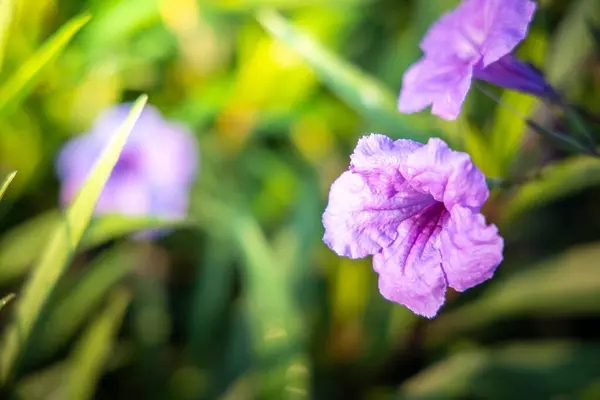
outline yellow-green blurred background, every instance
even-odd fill
[[[14,292],[18,296],[0,310],[0,329],[11,325],[22,287],[58,222],[58,181],[54,173],[54,159],[64,141],[87,130],[104,108],[146,94],[168,119],[186,123],[199,141],[202,167],[192,194],[190,218],[171,235],[153,242],[131,241],[128,233],[153,222],[115,218],[94,218],[70,265],[45,304],[13,379],[0,394],[1,398],[30,399],[586,399],[600,399],[600,161],[558,152],[528,129],[520,114],[552,127],[561,123],[536,98],[491,88],[506,106],[501,106],[479,91],[472,90],[459,121],[442,121],[426,112],[409,116],[396,113],[395,102],[404,70],[420,57],[419,40],[431,23],[458,1],[431,0],[0,0],[0,174],[19,171],[0,204],[0,297]],[[370,260],[340,259],[321,242],[321,218],[330,184],[345,168],[358,137],[371,131],[423,141],[440,135],[456,149],[467,151],[489,177],[511,179],[536,173],[537,180],[494,192],[484,211],[505,238],[505,260],[492,280],[462,294],[450,293],[441,314],[431,322],[381,298]],[[574,103],[600,113],[600,43],[594,40],[593,27],[600,24],[599,0],[541,0],[529,35],[517,51],[523,59],[534,62]]]

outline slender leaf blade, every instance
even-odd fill
[[[11,76],[0,87],[0,114],[6,113],[11,107],[15,107],[18,103],[28,92],[33,82],[46,64],[63,51],[66,46],[78,31],[92,18],[86,14],[74,18],[61,27],[58,32],[49,39]]]
[[[233,208],[205,197],[203,201],[203,213],[207,223],[212,224],[216,221],[227,226],[230,235],[234,238],[244,260],[244,280],[248,294],[247,306],[253,342],[253,349],[262,366],[260,398],[281,398],[293,394],[295,398],[309,398],[310,373],[309,364],[303,351],[302,328],[299,313],[290,294],[289,277],[278,263],[272,247],[255,219],[244,209]]]
[[[269,7],[273,7],[279,10],[293,10],[299,8],[303,8],[321,6],[325,5],[330,6],[343,6],[347,7],[371,3],[375,0],[246,0],[233,2],[225,0],[210,0],[205,3],[213,7],[218,7],[220,10],[232,12],[241,12],[267,6]]]
[[[2,0],[0,3],[0,70],[1,72],[4,59],[4,55],[6,47],[7,39],[9,34],[12,21],[14,16],[15,6],[15,0]]]
[[[95,387],[107,363],[118,330],[130,300],[130,294],[123,289],[115,293],[102,313],[83,335],[74,351],[70,361],[71,365],[65,399],[84,400],[93,398]]]
[[[379,131],[400,137],[410,138],[416,140],[426,141],[433,133],[430,125],[417,115],[402,115],[396,109],[396,96],[375,79],[365,74],[330,51],[308,34],[295,27],[273,9],[263,9],[257,13],[257,18],[260,24],[272,35],[288,46],[296,50],[303,60],[310,65],[323,82],[334,92],[366,119],[372,131]],[[441,132],[435,131],[435,136],[444,136]]]
[[[457,309],[440,315],[429,327],[429,341],[434,342],[459,334],[464,331],[484,326],[503,319],[518,316],[560,315],[569,316],[580,314],[597,313],[600,308],[600,275],[598,274],[597,261],[600,256],[600,245],[596,243],[571,250],[557,257],[540,263],[531,268],[525,268],[503,280],[492,282],[488,290],[478,299],[470,302]]]
[[[0,188],[0,200],[2,199],[8,187],[16,175],[16,174],[18,172],[14,171],[7,175]]]
[[[577,398],[597,398],[597,396],[581,396],[582,390],[597,380],[597,370],[600,365],[600,345],[596,342],[581,342],[562,340],[515,341],[491,348],[483,348],[471,349],[453,354],[442,361],[434,364],[423,370],[402,384],[397,400],[419,400],[471,398],[497,400],[525,398],[530,399]]]
[[[493,400],[515,399],[519,397],[545,399],[555,399],[560,397],[585,399],[597,398],[597,390],[595,396],[584,396],[582,389],[587,388],[591,385],[597,384],[597,371],[600,366],[600,346],[598,342],[590,341],[562,340],[549,340],[539,339],[535,341],[520,341],[512,342],[497,348],[492,353],[492,363],[488,369],[480,371],[472,387],[475,398],[483,398]]]
[[[57,211],[53,210],[30,220],[8,232],[0,241],[0,283],[6,283],[18,278],[27,272],[51,234],[54,226],[60,221],[61,217]],[[92,248],[108,241],[129,235],[143,230],[172,229],[188,226],[191,222],[184,220],[169,220],[155,217],[118,215],[105,215],[94,218],[87,229],[79,247],[82,251]]]
[[[10,293],[2,298],[0,301],[0,310],[1,310],[11,301],[16,297],[16,294],[12,293]]]
[[[4,383],[10,383],[18,370],[22,355],[29,344],[33,330],[56,283],[61,276],[79,243],[90,220],[97,201],[108,179],[124,145],[147,100],[147,96],[143,95],[135,103],[127,119],[120,127],[102,153],[78,194],[66,212],[63,223],[59,224],[43,252],[31,276],[26,283],[20,300],[17,304],[16,314],[14,320],[7,330],[2,357],[1,372],[1,378]]]
[[[547,204],[587,188],[600,184],[600,160],[587,156],[576,156],[553,164],[543,169],[538,178],[515,188],[515,192],[504,206],[500,224],[509,224],[525,211]]]
[[[564,88],[572,85],[575,77],[577,77],[583,66],[585,61],[591,54],[593,50],[593,39],[588,31],[586,21],[600,22],[600,3],[596,0],[581,0],[571,2],[569,9],[558,28],[551,46],[552,50],[546,63],[548,67],[546,74],[549,80],[554,86]]]
[[[40,335],[36,339],[34,354],[27,356],[43,360],[62,348],[65,343],[72,338],[75,333],[84,323],[92,312],[105,298],[108,292],[119,282],[130,273],[133,265],[130,259],[131,249],[126,245],[106,251],[94,260],[86,269],[73,287],[57,302],[56,306],[49,310],[47,316],[39,329]]]

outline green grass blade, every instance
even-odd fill
[[[430,366],[409,379],[400,388],[401,395],[396,399],[403,400],[450,399],[459,398],[469,392],[477,375],[488,368],[490,363],[489,356],[485,351],[477,350],[460,352]]]
[[[44,43],[40,49],[34,54],[11,76],[0,87],[0,114],[4,114],[12,107],[16,106],[20,100],[27,94],[33,82],[45,65],[60,53],[66,46],[73,37],[91,18],[89,15],[83,15],[74,18],[65,24],[60,30]]]
[[[24,377],[18,384],[14,392],[14,398],[19,399],[36,400],[63,399],[65,389],[64,378],[71,370],[71,360],[67,359],[63,359],[62,361],[56,362],[46,368],[37,371]],[[110,373],[122,369],[130,364],[134,353],[133,344],[128,342],[118,342],[112,352],[113,356],[109,359],[104,369],[106,373]]]
[[[88,318],[93,311],[102,301],[108,292],[131,271],[133,264],[130,259],[131,250],[123,246],[119,246],[102,254],[89,265],[73,286],[48,312],[47,318],[41,323],[38,337],[36,330],[35,350],[27,355],[27,359],[34,358],[34,363],[40,360],[45,360],[56,353],[75,333]]]
[[[61,217],[58,211],[54,211],[41,214],[13,228],[3,235],[0,241],[0,283],[4,284],[22,276],[33,264],[49,238]]]
[[[482,347],[455,352],[440,362],[432,364],[407,380],[400,386],[398,400],[423,400],[462,399],[469,398],[494,400],[517,399],[554,399],[562,396],[566,398],[593,399],[598,398],[596,389],[588,396],[580,395],[588,390],[582,389],[597,386],[597,373],[600,345],[596,342],[581,342],[566,340],[538,340],[532,341],[515,341],[490,348]]]
[[[136,102],[127,119],[120,127],[102,153],[78,194],[66,212],[63,223],[59,224],[43,252],[30,278],[26,283],[17,306],[15,319],[7,330],[2,357],[1,376],[3,383],[10,383],[18,370],[21,357],[28,346],[34,327],[38,320],[45,304],[58,280],[61,276],[79,243],[90,220],[97,201],[108,179],[124,145],[147,100],[147,96],[143,95]]]
[[[212,367],[210,373],[210,380],[206,386],[205,398],[212,399],[221,399],[236,390],[239,380],[249,376],[257,358],[252,347],[251,318],[247,307],[239,306],[224,315],[227,320],[221,335],[213,343],[218,350],[220,355]],[[253,386],[243,398],[256,398],[256,388]]]
[[[220,10],[232,12],[244,12],[263,7],[271,7],[280,10],[292,10],[300,8],[315,7],[327,5],[328,6],[336,6],[353,7],[358,5],[362,5],[375,2],[372,0],[245,0],[232,2],[227,0],[209,0],[205,3],[213,7],[218,7]]]
[[[489,287],[483,295],[455,310],[442,314],[429,325],[429,340],[436,343],[461,334],[466,331],[486,326],[504,319],[517,317],[546,315],[572,317],[576,315],[596,314],[600,309],[600,277],[597,273],[597,261],[600,256],[600,243],[595,243],[571,250],[559,256],[529,268],[518,269],[520,272],[498,281],[492,281]]]
[[[433,134],[431,127],[421,116],[400,114],[396,108],[396,95],[388,90],[379,82],[373,78],[366,75],[359,70],[325,48],[308,34],[295,27],[279,14],[273,10],[267,9],[257,13],[257,18],[260,24],[272,35],[297,52],[306,63],[310,65],[319,77],[328,87],[353,108],[367,121],[371,131],[378,131],[391,135],[425,141]],[[436,136],[441,136],[441,132],[435,132]]]
[[[255,345],[263,361],[271,359],[273,366],[264,371],[262,393],[273,399],[285,397],[293,392],[296,398],[309,398],[308,386],[309,377],[306,362],[299,351],[300,338],[297,324],[292,321],[299,319],[298,311],[293,308],[282,271],[276,261],[266,239],[253,219],[249,216],[239,215],[234,226],[237,226],[238,240],[246,261],[245,276],[249,298],[249,307],[252,317]]]
[[[0,301],[0,310],[1,310],[11,301],[16,297],[16,294],[12,293],[10,293],[10,294],[3,297]]]
[[[188,343],[192,357],[196,360],[200,360],[204,354],[214,346],[214,342],[220,334],[218,328],[222,325],[227,313],[228,302],[232,295],[232,285],[235,271],[233,267],[235,253],[222,251],[230,242],[223,240],[213,239],[206,248],[201,258],[202,262],[196,280],[192,304],[192,309],[190,313],[189,336]]]
[[[181,219],[170,219],[148,216],[128,216],[115,214],[113,215],[105,215],[91,221],[89,228],[82,240],[82,244],[83,248],[89,248],[115,238],[128,235],[139,231],[159,229],[172,229],[192,226],[190,221]]]
[[[70,361],[71,367],[67,380],[67,391],[65,399],[81,400],[92,399],[95,387],[109,359],[116,335],[131,297],[127,291],[119,290],[111,297],[108,304],[102,313],[86,331],[75,349]]]
[[[15,228],[4,235],[0,241],[0,285],[14,280],[25,274],[43,248],[54,228],[61,218],[60,214],[55,210],[36,217]],[[142,230],[153,229],[174,229],[186,226],[191,222],[183,220],[168,220],[154,217],[113,215],[105,215],[94,218],[86,231],[79,248],[83,250],[89,249],[111,240],[126,236]]]
[[[16,175],[16,173],[18,172],[14,171],[9,174],[8,175],[3,182],[0,188],[0,200],[2,199],[8,187]]]
[[[15,6],[15,0],[2,0],[0,3],[0,72],[2,68],[8,35],[9,35],[10,31],[11,24],[14,16]]]
[[[571,2],[568,11],[559,26],[555,34],[555,37],[551,45],[551,52],[545,64],[548,66],[546,74],[550,83],[557,87],[564,89],[572,85],[575,77],[577,77],[584,67],[585,61],[593,52],[593,39],[589,33],[586,21],[591,21],[600,22],[600,3],[596,0],[581,0]]]
[[[99,2],[94,5],[93,12],[94,18],[82,35],[82,40],[85,44],[85,48],[92,52],[105,51],[107,47],[110,47],[125,40],[147,28],[153,24],[160,22],[160,17],[159,2],[155,0],[127,0],[129,1],[105,2]]]
[[[227,205],[205,198],[202,203],[205,222],[211,225],[217,221],[221,224],[226,224],[230,234],[235,240],[244,261],[243,277],[247,295],[247,308],[251,328],[254,354],[257,356],[260,367],[260,398],[277,399],[292,396],[297,399],[309,397],[310,373],[309,364],[303,351],[302,324],[300,311],[296,306],[291,295],[288,272],[288,260],[277,259],[270,244],[254,218],[242,208],[231,208]]]
[[[587,156],[578,156],[557,162],[543,169],[540,177],[515,188],[515,193],[503,207],[500,224],[505,225],[515,221],[518,216],[530,209],[544,205],[573,194],[584,189],[600,184],[600,160]]]

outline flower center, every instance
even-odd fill
[[[433,223],[434,226],[439,224],[444,213],[447,212],[445,205],[441,202],[436,201],[423,209],[421,216],[426,219]]]
[[[123,150],[113,170],[114,174],[122,175],[126,175],[132,173],[136,171],[139,165],[139,158],[135,151],[129,149],[123,149]]]

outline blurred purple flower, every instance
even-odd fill
[[[498,86],[532,94],[538,96],[554,96],[554,92],[541,73],[529,64],[519,61],[511,53],[514,49],[525,37],[536,6],[534,2],[529,0],[464,0],[458,7],[444,15],[432,25],[420,45],[424,55],[421,59],[407,70],[404,76],[397,107],[400,112],[413,113],[432,105],[432,113],[449,120],[456,119],[471,85],[471,79],[484,80]]]
[[[165,121],[159,111],[151,106],[147,105],[136,123],[124,148],[100,197],[95,210],[95,214],[120,213],[128,215],[143,215],[177,219],[185,217],[187,213],[189,192],[198,168],[198,152],[196,140],[184,127],[175,123]],[[96,121],[90,131],[67,142],[61,150],[56,163],[57,174],[62,184],[60,195],[61,204],[66,205],[74,198],[100,154],[108,143],[113,134],[125,120],[133,104],[125,103],[106,110]]]
[[[485,218],[479,211],[489,194],[484,175],[472,162],[467,154],[450,150],[443,140],[433,138],[425,145],[409,140],[392,140],[384,135],[372,134],[360,139],[352,156],[349,170],[343,173],[331,186],[328,205],[323,215],[325,234],[322,240],[339,255],[357,259],[373,254],[373,267],[379,275],[379,290],[386,299],[402,304],[418,314],[430,318],[434,317],[444,302],[446,288],[450,286],[458,291],[463,291],[491,278],[502,259],[503,241],[494,225],[486,225]]]

